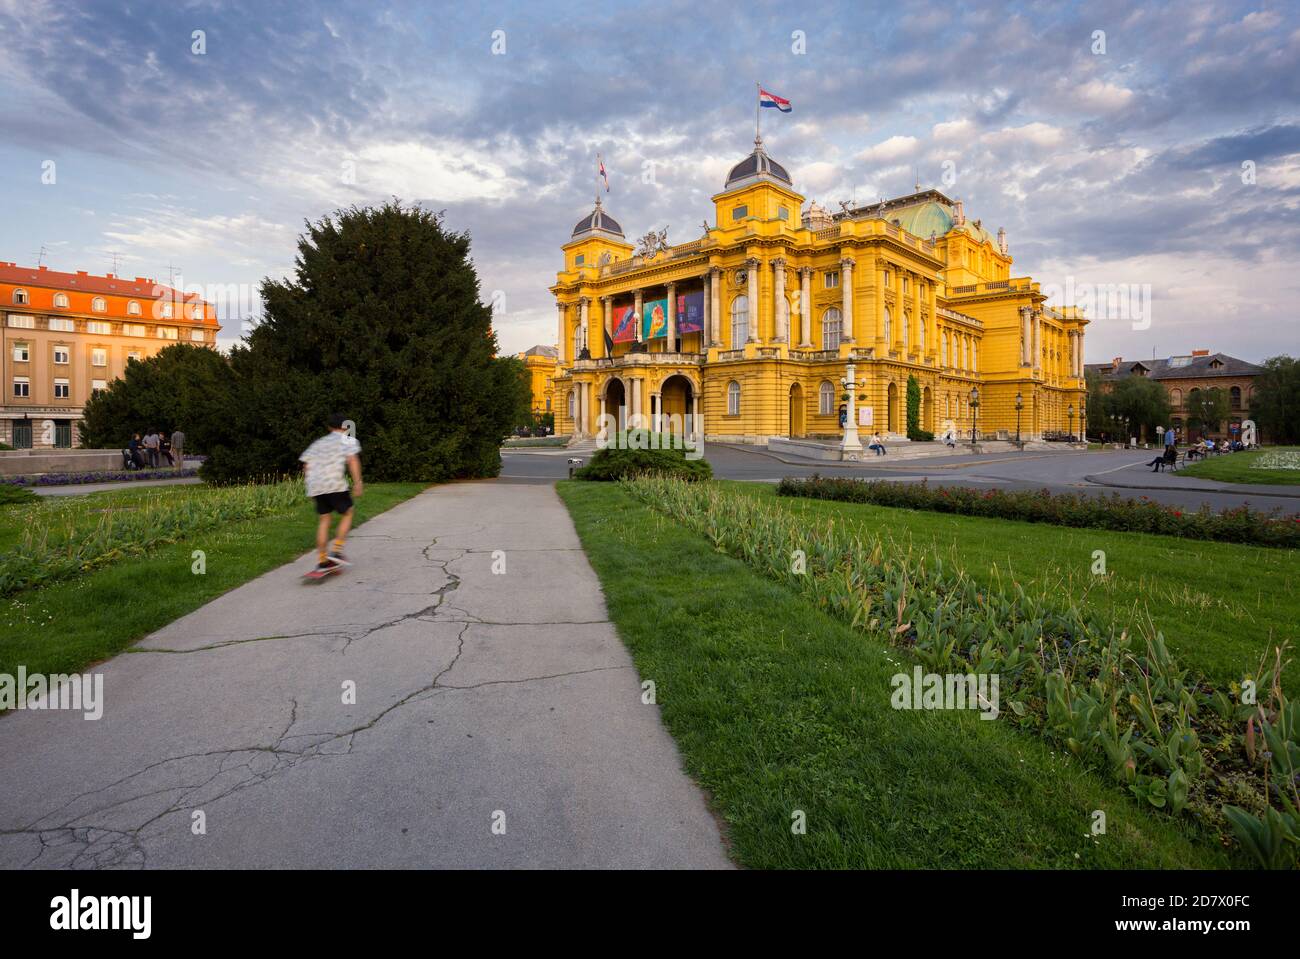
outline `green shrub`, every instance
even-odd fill
[[[13,451],[15,448],[7,443],[0,441],[0,451]]]
[[[673,448],[674,441],[671,436],[637,430],[618,434],[613,443],[597,450],[588,464],[574,473],[576,479],[595,481],[614,481],[644,475],[652,475],[677,478],[690,481],[712,478],[711,466],[703,459],[687,459],[685,449]]]
[[[859,503],[1088,528],[1160,534],[1235,543],[1292,548],[1300,547],[1300,515],[1285,516],[1276,511],[1267,513],[1244,506],[1215,513],[1208,505],[1195,512],[1166,506],[1145,497],[1137,500],[1114,494],[1109,498],[1070,493],[1058,494],[1042,491],[977,490],[964,487],[931,487],[925,481],[915,484],[813,476],[806,479],[784,478],[778,486],[778,495]]]
[[[0,505],[32,502],[38,499],[37,495],[27,487],[8,483],[0,483]]]

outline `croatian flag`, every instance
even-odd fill
[[[610,192],[608,175],[602,158],[598,157],[598,161],[599,167],[598,172],[604,183],[607,193]]]
[[[790,101],[760,88],[759,96],[760,100],[760,106],[766,108],[775,108],[784,113],[788,113],[792,111]]]

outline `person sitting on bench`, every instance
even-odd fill
[[[1152,466],[1151,472],[1160,472],[1163,466],[1168,466],[1172,467],[1175,463],[1177,458],[1177,453],[1176,446],[1165,446],[1163,453],[1145,465]]]

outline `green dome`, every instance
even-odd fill
[[[935,238],[941,238],[952,229],[953,219],[948,209],[936,201],[931,200],[895,213],[889,218],[897,221],[903,229],[916,236],[927,239],[933,234]]]

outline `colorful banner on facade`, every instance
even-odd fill
[[[615,343],[633,342],[635,338],[635,329],[636,315],[632,305],[613,308],[613,326],[614,330],[613,339]]]
[[[647,340],[666,337],[667,333],[668,304],[666,298],[643,302],[643,339]]]
[[[677,330],[679,334],[702,332],[703,328],[703,314],[704,296],[703,291],[683,294],[677,296]]]

